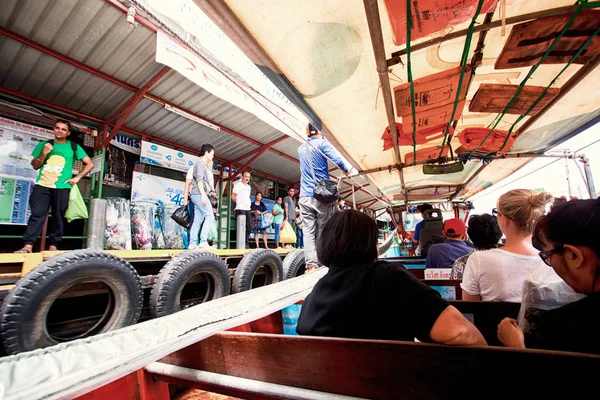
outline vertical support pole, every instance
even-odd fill
[[[41,235],[40,246],[40,252],[44,251],[45,249],[46,240],[48,223],[49,219],[49,215],[47,215],[44,223]]]
[[[584,166],[584,171],[586,179],[586,183],[588,192],[590,199],[595,199],[597,198],[596,193],[595,186],[591,169],[589,161],[590,160],[584,156],[586,155],[582,155],[581,160],[583,162]]]
[[[226,233],[226,248],[229,249],[231,248],[231,241],[230,237],[231,231],[231,219],[232,187],[232,183],[231,179],[227,179],[227,191],[228,195],[227,206],[227,215],[226,224],[227,228]],[[232,176],[232,164],[229,164],[228,168],[228,177]]]
[[[246,223],[249,223],[249,221],[246,221],[246,214],[237,215],[236,220],[237,224],[236,229],[236,249],[245,249],[246,233]]]
[[[219,177],[218,188],[219,197],[218,204],[218,211],[217,236],[218,236],[217,243],[217,249],[222,249],[222,242],[223,208],[223,166],[221,166]]]
[[[353,209],[356,210],[356,205],[355,192],[355,188],[353,184],[352,186],[352,197]]]
[[[565,159],[565,171],[567,183],[568,198],[570,199],[572,196],[571,186],[568,161],[569,160],[567,156]]]

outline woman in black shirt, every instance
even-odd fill
[[[263,241],[266,249],[268,248],[266,232],[266,228],[261,228],[263,221],[264,215],[268,214],[267,213],[267,208],[262,201],[262,193],[258,191],[255,195],[255,201],[251,205],[251,211],[250,211],[252,215],[251,222],[255,240],[256,248],[259,248],[259,233],[262,234]]]
[[[573,200],[553,208],[551,212],[536,223],[535,236],[544,249],[539,254],[543,261],[548,265],[570,286],[578,293],[587,294],[585,298],[558,308],[544,312],[535,322],[535,327],[528,332],[527,347],[554,350],[600,354],[600,318],[597,313],[600,308],[600,242],[597,237],[600,230],[600,200]],[[515,319],[505,318],[498,327],[498,338],[507,347],[525,348],[525,338]]]
[[[438,292],[423,284],[400,264],[377,260],[378,227],[372,219],[359,211],[348,210],[334,215],[324,226],[323,233],[316,245],[319,260],[329,267],[328,273],[320,279],[303,303],[296,331],[302,335],[371,339],[382,339],[412,341],[416,338],[421,341],[436,342],[455,345],[486,345],[485,340],[479,331],[455,308],[442,299]]]

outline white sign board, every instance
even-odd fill
[[[184,182],[141,173],[133,171],[132,181],[131,202],[147,202],[159,204],[179,206],[183,205]]]
[[[161,31],[157,31],[157,40],[156,61],[172,68],[191,81],[218,97],[236,106],[253,114],[276,129],[294,137],[303,134],[307,122],[291,115],[285,110],[262,96],[254,94],[252,90],[243,91],[232,82],[232,77],[226,75],[212,66],[203,59]],[[242,82],[238,82],[241,86],[246,86]]]
[[[424,270],[425,280],[450,280],[450,276],[452,271],[452,268],[427,268]]]
[[[141,148],[141,156],[140,161],[147,164],[159,166],[179,171],[186,172],[199,160],[198,156],[193,155],[186,153],[164,146],[153,143],[142,141]]]

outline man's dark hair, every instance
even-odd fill
[[[215,149],[213,145],[209,144],[203,144],[200,149],[200,157],[204,156],[207,152],[214,151]]]
[[[420,205],[420,207],[418,207],[418,209],[421,213],[425,213],[425,211],[433,209],[433,207],[432,205],[428,203],[423,203],[425,204]]]
[[[489,214],[483,214],[481,215],[474,215],[469,218],[467,232],[469,237],[476,249],[481,250],[486,250],[496,248],[500,239],[502,236],[502,232],[499,227],[496,218]]]
[[[56,124],[56,123],[60,123],[65,125],[67,126],[69,131],[71,131],[72,127],[71,129],[71,124],[70,122],[65,120],[60,120],[60,119],[55,121],[55,126]]]
[[[251,172],[248,170],[244,170],[241,174],[242,178],[243,176],[243,175],[247,173],[251,175]]]
[[[322,264],[327,266],[338,265],[359,265],[372,263],[377,258],[378,254],[377,244],[378,238],[378,227],[372,219],[363,213],[355,210],[349,210],[342,213],[335,213],[324,226],[322,235],[316,245],[317,255],[319,260]]]
[[[307,126],[307,132],[308,136],[312,136],[320,134],[319,133],[319,132],[316,128],[312,123],[309,123]]]
[[[567,244],[575,246],[583,246],[591,248],[600,258],[600,242],[597,237],[600,226],[600,199],[591,200],[572,200],[566,203],[553,208],[549,214],[539,219],[535,227],[534,235],[537,240],[542,243],[556,245],[563,245]]]

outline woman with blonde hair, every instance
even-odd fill
[[[545,192],[539,193],[525,189],[516,189],[503,194],[497,201],[497,220],[500,228],[506,237],[506,245],[501,248],[473,253],[468,259],[461,285],[462,291],[462,299],[472,301],[490,301],[521,302],[523,284],[527,276],[531,274],[540,261],[537,250],[532,243],[532,237],[536,222],[545,214],[546,207],[552,200],[552,196]]]

